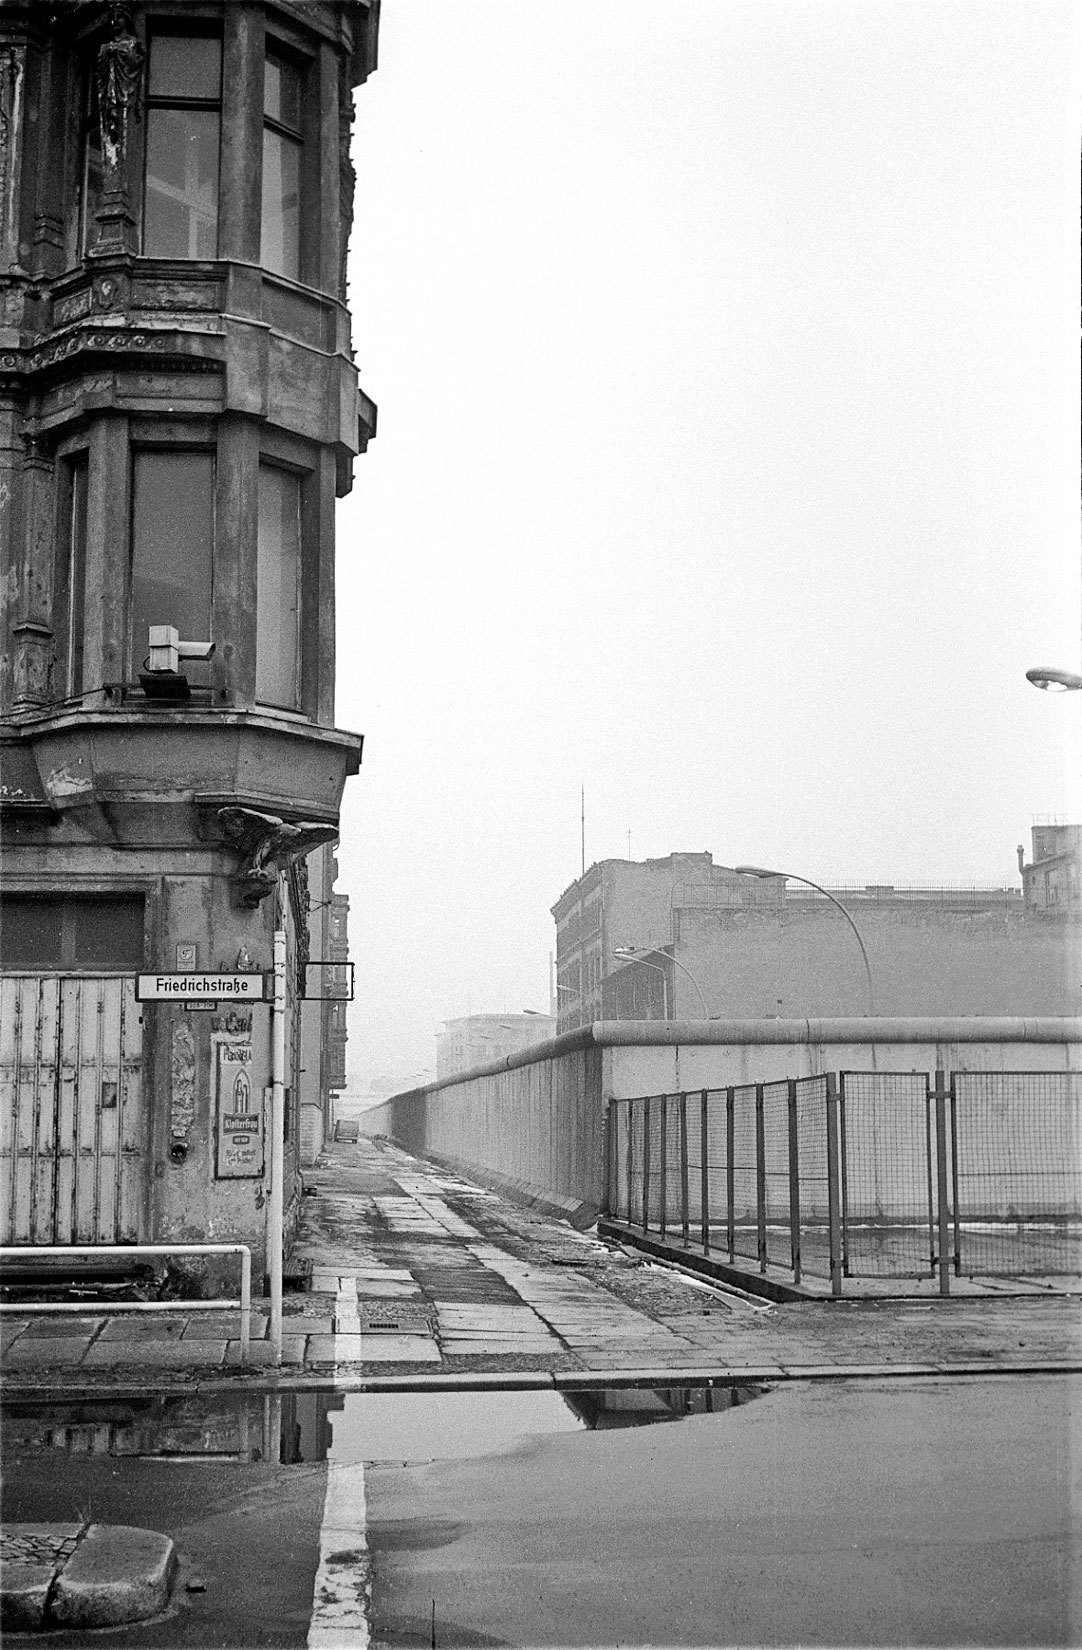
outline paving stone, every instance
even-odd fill
[[[45,1610],[58,1563],[37,1564],[4,1560],[0,1596],[0,1627],[6,1632],[23,1632],[40,1630],[44,1625]]]
[[[188,1322],[184,1332],[183,1340],[238,1338],[240,1333],[240,1314],[227,1316],[222,1312],[195,1314]],[[249,1340],[254,1341],[265,1338],[269,1331],[269,1319],[253,1313],[250,1322]]]
[[[440,1363],[441,1359],[440,1347],[431,1338],[421,1335],[366,1333],[360,1337],[360,1362]]]
[[[306,1336],[287,1336],[283,1337],[282,1361],[283,1365],[295,1365],[304,1364],[305,1358]],[[273,1345],[267,1340],[249,1342],[247,1363],[251,1366],[273,1366],[275,1362]],[[226,1365],[235,1365],[239,1363],[239,1340],[232,1339],[228,1342],[225,1360]]]
[[[84,1527],[82,1523],[22,1523],[8,1524],[0,1533],[0,1627],[7,1631],[34,1631],[44,1626],[49,1594],[55,1574],[72,1554]]]
[[[120,1341],[99,1341],[89,1348],[83,1361],[83,1367],[103,1367],[133,1364],[167,1367],[216,1366],[222,1364],[228,1342],[224,1339],[186,1341],[171,1338],[167,1340]]]
[[[159,1316],[136,1314],[123,1314],[109,1319],[99,1339],[103,1341],[125,1340],[129,1342],[180,1339],[183,1335],[189,1321],[183,1316]]]
[[[59,1315],[44,1316],[27,1320],[25,1332],[27,1338],[59,1338],[67,1335],[92,1337],[97,1334],[106,1320],[104,1316],[92,1317]]]
[[[343,1361],[359,1361],[361,1336],[357,1334],[348,1336],[331,1334],[313,1334],[308,1337],[307,1348],[307,1361],[315,1363]]]
[[[4,1350],[4,1363],[10,1367],[39,1366],[47,1368],[80,1365],[91,1346],[91,1338],[66,1336],[27,1338],[23,1335]]]
[[[178,1564],[173,1541],[158,1532],[117,1525],[91,1525],[76,1551],[60,1573],[50,1607],[50,1617],[56,1624],[84,1629],[105,1627],[144,1620],[165,1608]]]

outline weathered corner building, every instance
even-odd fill
[[[4,965],[0,1115],[0,1242],[248,1241],[261,1249],[266,1201],[264,1091],[270,1080],[270,1008],[252,1001],[139,1001],[135,977],[180,972],[251,974],[270,969],[273,930],[289,933],[286,1202],[296,1197],[302,1093],[319,1075],[302,1069],[303,1017],[321,1010],[299,1000],[308,954],[306,856],[336,836],[343,783],[359,767],[361,738],[334,727],[334,508],[375,425],[352,360],[345,271],[354,182],[349,150],[353,90],[375,66],[378,0],[205,0],[201,3],[6,3],[0,11],[0,547],[5,613],[0,667]]]

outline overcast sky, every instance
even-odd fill
[[[1076,326],[1078,9],[1065,3],[865,0],[385,0],[378,71],[358,94],[351,298],[362,384],[379,405],[379,432],[338,511],[338,724],[366,734],[362,773],[347,786],[340,857],[359,992],[350,1019],[350,1070],[391,1065],[401,1081],[434,1066],[433,1033],[451,1015],[548,1007],[551,904],[581,870],[580,786],[585,785],[587,859],[709,849],[718,863],[760,862],[826,881],[1018,884],[1016,852],[1037,817],[1082,818],[1080,695],[1039,694],[1023,678],[1034,663],[1080,669]]]

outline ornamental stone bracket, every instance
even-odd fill
[[[324,844],[337,839],[339,832],[337,826],[310,821],[287,822],[283,818],[245,807],[234,806],[218,809],[217,818],[223,833],[240,855],[240,865],[232,880],[235,902],[243,908],[255,908],[275,889],[279,873],[287,869],[294,860],[304,857]]]

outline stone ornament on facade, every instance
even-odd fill
[[[125,5],[110,6],[109,19],[110,36],[99,49],[96,70],[102,152],[106,168],[113,171],[122,164],[125,154],[129,111],[136,120],[141,115],[140,90],[144,51],[135,34],[131,12]]]
[[[17,161],[22,117],[22,96],[25,62],[25,50],[11,45],[0,48],[0,266],[7,270],[17,262],[18,238],[16,220]]]
[[[338,827],[324,823],[304,821],[290,823],[277,816],[240,806],[218,809],[217,817],[223,831],[241,853],[241,865],[232,882],[240,903],[253,909],[276,888],[278,873],[287,869],[293,860],[305,856],[324,844],[337,839],[339,832]]]

